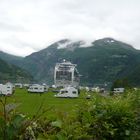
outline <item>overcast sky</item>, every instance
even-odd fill
[[[49,45],[54,42],[62,39],[67,38],[78,40],[84,40],[89,41],[106,37],[112,37],[119,40],[129,43],[135,47],[135,48],[140,49],[140,0],[0,0],[0,50],[13,54],[23,56],[30,54],[35,51],[41,50]]]

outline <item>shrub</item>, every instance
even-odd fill
[[[102,140],[102,139],[109,140],[107,139],[118,140],[125,140],[132,139],[134,136],[135,127],[137,126],[136,116],[133,105],[134,101],[134,100],[127,95],[125,98],[121,95],[110,97],[102,97],[98,95],[94,96],[93,100],[88,102],[84,105],[84,109],[83,107],[79,109],[77,120],[78,118],[78,120],[81,124],[83,126],[86,128],[85,131],[88,135],[92,136],[93,139]]]
[[[77,109],[77,115],[75,116],[70,115],[64,112],[59,112],[55,118],[49,119],[42,117],[43,113],[49,109],[43,111],[42,103],[39,109],[33,118],[30,118],[22,114],[16,112],[15,109],[19,104],[7,104],[7,97],[0,98],[0,102],[3,110],[0,111],[0,139],[7,140],[37,140],[41,139],[60,140],[138,140],[140,137],[140,91],[134,91],[130,90],[124,94],[112,96],[103,96],[96,94],[89,100],[85,100],[83,104]]]

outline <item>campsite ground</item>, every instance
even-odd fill
[[[91,99],[85,99],[86,95],[84,91],[80,94],[80,97],[75,99],[65,98],[55,98],[54,95],[55,93],[50,92],[43,94],[33,94],[29,93],[24,89],[16,89],[16,93],[11,96],[1,98],[1,101],[8,101],[6,106],[0,106],[0,115],[1,123],[0,125],[4,124],[1,130],[0,139],[4,136],[10,138],[12,133],[13,140],[16,137],[24,136],[28,130],[23,133],[19,133],[19,130],[25,129],[23,124],[27,121],[27,128],[31,128],[32,131],[30,133],[29,138],[36,133],[36,138],[53,139],[57,139],[58,137],[62,139],[72,138],[75,139],[87,139],[96,139],[98,135],[100,139],[138,139],[140,130],[139,125],[139,120],[140,116],[139,112],[140,106],[140,91],[131,90],[131,89],[127,91],[123,94],[119,94],[110,96],[103,96],[95,93]],[[19,104],[16,111],[9,111],[16,105],[12,103]],[[49,109],[46,113],[41,114],[44,109]],[[35,116],[37,117],[30,118],[30,116]],[[25,118],[23,114],[26,114]]]
[[[37,114],[40,113],[41,110],[49,110],[43,114],[45,115],[43,116],[48,117],[54,118],[52,117],[58,116],[58,114],[65,113],[71,115],[75,114],[79,105],[80,107],[84,101],[85,102],[86,101],[84,92],[81,92],[80,97],[78,98],[73,99],[69,98],[57,98],[53,96],[57,93],[54,93],[50,91],[42,94],[34,93],[28,93],[26,89],[16,89],[15,94],[9,97],[8,100],[10,102],[15,103],[20,105],[17,108],[18,111],[27,115],[32,116]]]

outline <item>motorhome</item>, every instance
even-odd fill
[[[93,87],[91,90],[94,92],[100,92],[100,88],[98,87]]]
[[[66,98],[77,98],[79,96],[78,91],[76,88],[69,86],[71,87],[66,87],[62,89],[60,89],[59,93],[55,95],[55,97]]]
[[[116,93],[123,93],[125,89],[123,88],[114,88],[113,92]]]
[[[28,90],[29,93],[44,93],[45,91],[45,90],[44,86],[38,84],[34,84],[30,86]]]
[[[15,87],[22,88],[23,88],[23,84],[19,83],[15,83]]]
[[[4,85],[2,84],[0,84],[0,95],[11,95],[14,91],[14,86],[11,84],[8,83]]]
[[[24,89],[25,88],[29,88],[30,85],[28,84],[23,84]]]
[[[54,74],[54,83],[56,87],[66,87],[70,85],[70,86],[77,87],[79,86],[80,77],[78,71],[76,67],[77,65],[65,60],[64,59],[62,63],[57,63],[55,67]]]
[[[43,83],[42,86],[44,86],[44,91],[47,92],[49,88],[49,86],[47,84]]]

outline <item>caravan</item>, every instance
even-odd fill
[[[17,87],[21,89],[22,87],[23,89],[23,84],[19,83],[15,83],[15,87]]]
[[[62,89],[61,89],[58,94],[55,95],[55,97],[66,98],[77,98],[79,96],[78,91],[76,88],[72,87],[66,87]]]
[[[44,92],[48,92],[49,86],[47,84],[43,83],[42,86],[44,86]]]
[[[28,90],[29,93],[44,93],[45,91],[44,86],[37,84],[33,84],[35,85],[31,85]]]
[[[122,93],[126,90],[123,88],[114,88],[113,92],[116,93]]]
[[[0,84],[0,95],[11,95],[14,91],[14,86],[11,84],[8,83],[4,85],[2,84]]]

